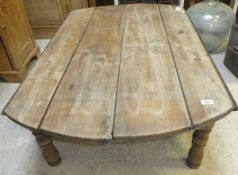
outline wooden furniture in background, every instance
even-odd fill
[[[76,9],[87,8],[88,4],[87,0],[23,0],[27,11],[35,38],[40,39],[48,38],[52,38],[58,29],[66,18],[70,12]]]
[[[235,109],[236,105],[186,14],[181,11],[176,11],[175,6],[150,4],[133,4],[125,6],[125,5],[101,7],[79,10],[71,13],[58,32],[27,78],[18,90],[3,112],[11,119],[37,134],[37,140],[40,136],[47,143],[38,142],[41,146],[49,164],[54,165],[60,163],[60,157],[52,144],[51,136],[76,141],[103,143],[125,142],[141,140],[148,140],[170,136],[192,129],[196,130],[193,139],[193,145],[188,157],[188,165],[192,168],[198,168],[202,162],[203,149],[207,141],[208,135],[214,122],[222,118]]]
[[[88,0],[88,6],[91,7],[96,7],[97,6],[96,1],[97,0]]]
[[[24,7],[21,0],[1,0],[0,3],[0,62],[0,77],[10,82],[18,82],[24,79],[25,74],[26,70],[26,66],[31,59],[39,55],[39,50],[33,38],[32,33],[27,16],[26,15]]]

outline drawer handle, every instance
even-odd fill
[[[7,27],[7,25],[2,25],[1,28],[5,30]]]

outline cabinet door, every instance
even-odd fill
[[[47,26],[58,25],[62,24],[62,23],[66,17],[68,12],[67,11],[65,3],[65,0],[26,0],[22,1],[24,2],[26,9],[27,12],[32,26]]]
[[[0,71],[11,71],[12,69],[11,65],[9,61],[9,56],[8,58],[7,52],[5,48],[1,38],[0,39]]]
[[[88,6],[88,1],[86,0],[65,0],[66,3],[68,7],[68,11],[71,11],[83,8],[87,8]]]
[[[18,0],[3,0],[0,4],[0,24],[2,36],[3,41],[6,48],[7,48],[8,54],[11,58],[11,62],[12,62],[15,70],[19,70],[19,69],[24,62],[28,55],[29,55],[33,48],[33,44],[29,28],[25,14],[23,10],[24,10],[20,1]]]

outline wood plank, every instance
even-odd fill
[[[126,15],[125,29],[123,41],[121,60],[119,81],[113,135],[114,139],[130,139],[136,137],[166,135],[184,130],[191,126],[190,121],[181,89],[172,57],[159,11],[158,6],[151,4],[139,4],[135,5],[128,5]]]
[[[23,83],[14,96],[10,102],[4,110],[5,114],[15,121],[25,126],[36,130],[39,126],[52,97],[56,89],[67,66],[70,61],[87,25],[90,18],[94,11],[94,8],[91,9],[87,9],[76,11],[71,14],[57,33],[55,37],[51,42],[46,50],[42,55],[37,63],[27,78]]]
[[[52,101],[42,124],[41,129],[48,132],[71,137],[75,137],[79,139],[106,140],[110,140],[112,131],[114,111],[119,68],[121,47],[125,12],[125,6],[108,6],[106,7],[100,7],[96,8],[94,15],[76,52],[73,58]]]
[[[196,127],[207,122],[216,120],[222,117],[234,109],[235,105],[230,95],[212,61],[203,45],[200,40],[198,36],[189,19],[186,14],[180,11],[176,11],[175,7],[166,5],[159,5],[160,9],[170,45],[173,53],[174,58],[182,84],[183,89],[186,99],[193,123]]]

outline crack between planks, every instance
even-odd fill
[[[166,29],[163,17],[160,10],[160,5],[158,5],[158,9],[161,19],[163,23],[164,28],[166,35],[166,36],[168,43],[171,53],[173,60],[173,61],[177,75],[179,82],[180,86],[183,96],[187,110],[189,117],[191,125],[191,127],[194,127],[193,121],[192,120],[191,113],[189,109],[185,94],[184,90],[180,76],[176,62],[174,56],[170,42],[169,37],[168,39],[168,34]]]
[[[40,129],[43,122],[45,118],[46,113],[48,112],[49,106],[50,106],[53,99],[57,91],[58,87],[59,87],[64,76],[68,68],[72,61],[75,54],[78,49],[79,44],[81,43],[82,39],[83,38],[86,31],[88,27],[88,26],[91,22],[97,8],[98,7],[96,7],[91,15],[89,20],[88,21],[87,25],[86,25],[84,30],[74,51],[73,52],[70,60],[66,66],[66,67],[60,79],[58,84],[57,85],[55,90],[49,102],[49,104],[46,109],[40,122],[39,125],[36,130],[37,130],[38,133]]]
[[[124,18],[123,16],[124,20],[123,25],[122,38],[121,45],[120,58],[118,68],[117,84],[116,93],[115,101],[114,112],[112,126],[112,128],[111,135],[113,139],[113,134],[115,122],[116,109],[117,105],[117,101],[119,86],[120,71],[121,65],[121,61],[122,51],[124,38],[125,28],[126,21],[127,11],[127,5],[123,5],[125,6]]]

